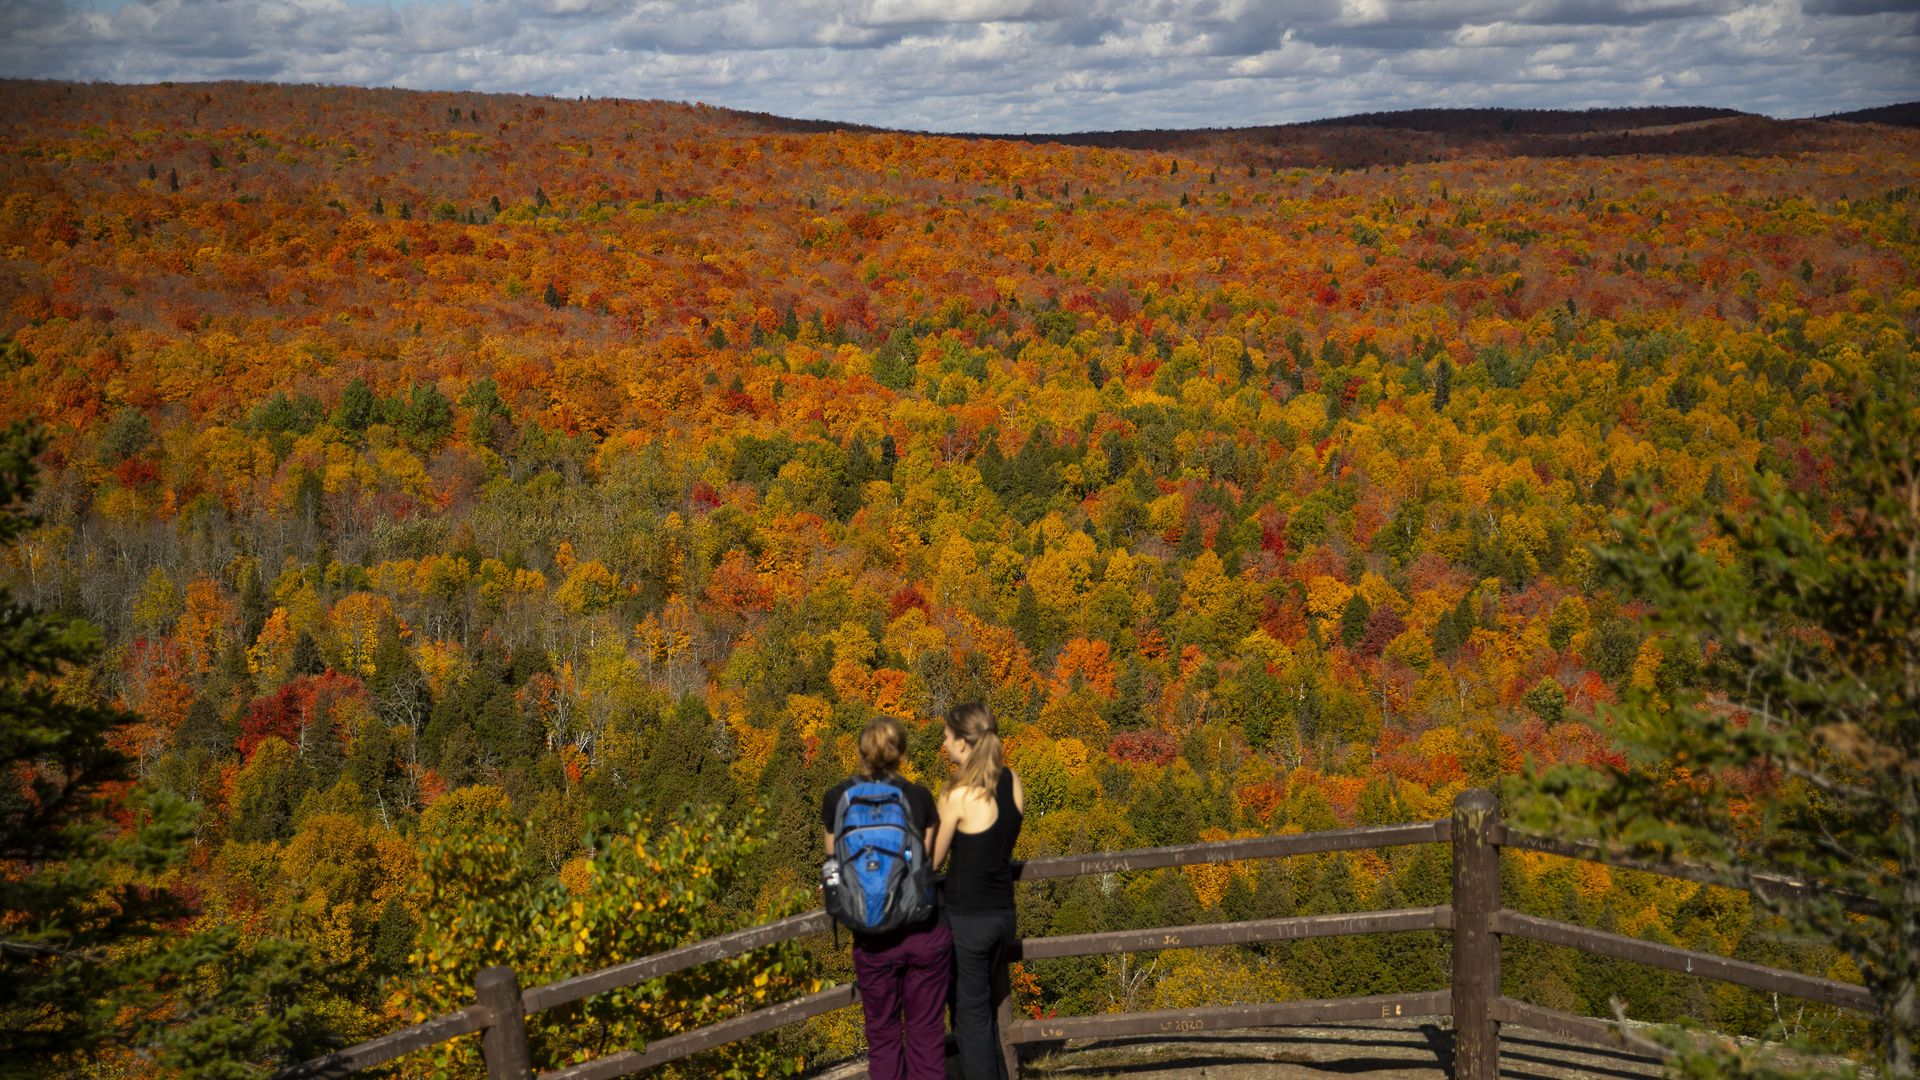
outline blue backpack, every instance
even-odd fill
[[[857,934],[879,934],[927,920],[936,910],[933,882],[920,828],[915,827],[903,789],[882,781],[860,781],[849,786],[840,797],[835,816],[833,853],[822,866],[822,884],[827,913]]]

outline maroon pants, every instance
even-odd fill
[[[862,1004],[869,1051],[868,1075],[873,1080],[942,1080],[945,1076],[945,1011],[952,956],[952,941],[946,926],[936,925],[875,949],[856,941],[853,951],[856,984]]]

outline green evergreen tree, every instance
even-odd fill
[[[1281,682],[1268,672],[1264,661],[1248,660],[1233,677],[1221,683],[1215,695],[1219,717],[1229,723],[1237,723],[1249,746],[1257,750],[1266,750],[1272,741],[1276,725],[1285,708],[1285,695]]]
[[[1022,582],[1018,593],[1015,612],[1009,626],[1037,660],[1050,656],[1053,649],[1059,642],[1057,620],[1041,610],[1035,593],[1030,584]]]
[[[763,814],[768,833],[760,864],[763,875],[783,871],[805,874],[808,867],[816,867],[824,856],[819,811],[822,794],[842,777],[827,769],[818,756],[811,764],[800,736],[790,720],[783,720],[754,797],[756,810]],[[696,713],[690,709],[688,716],[707,716],[705,704],[698,704]],[[726,785],[723,765],[716,784]]]
[[[903,326],[895,329],[874,356],[872,366],[875,379],[883,385],[897,392],[912,386],[915,374],[916,351],[914,339],[909,328]]]
[[[328,669],[317,642],[307,630],[301,630],[296,636],[290,659],[289,676],[318,675]]]
[[[1703,487],[1702,497],[1705,502],[1715,506],[1725,503],[1729,496],[1729,491],[1725,481],[1721,465],[1717,462],[1712,468]]]
[[[1123,658],[1115,683],[1115,695],[1112,701],[1102,708],[1103,717],[1114,731],[1133,730],[1146,726],[1145,712],[1148,700],[1147,674],[1134,654],[1128,653]]]
[[[1607,680],[1617,682],[1624,679],[1630,672],[1641,645],[1641,633],[1631,621],[1617,617],[1604,620],[1594,631],[1588,645],[1586,661],[1593,670]]]
[[[1044,514],[1059,487],[1059,478],[1051,445],[1054,434],[1043,424],[1031,433],[1009,464],[1007,478],[1010,511],[1023,522],[1029,522]]]
[[[98,436],[96,459],[103,467],[111,467],[146,451],[155,442],[155,434],[151,422],[142,410],[123,406],[115,412]]]
[[[1371,613],[1371,609],[1365,598],[1356,592],[1343,607],[1339,625],[1339,638],[1342,644],[1349,648],[1357,645],[1366,632]]]
[[[406,437],[417,448],[425,450],[435,448],[452,433],[453,413],[452,403],[432,383],[417,383],[412,387],[401,418],[401,428]]]
[[[375,936],[372,952],[372,974],[383,981],[394,979],[407,973],[410,967],[408,956],[418,935],[418,926],[399,897],[392,897],[383,905]]]
[[[982,434],[981,439],[984,445],[974,463],[984,485],[1004,500],[1009,495],[1007,477],[1008,463],[991,431]]]
[[[1605,464],[1591,487],[1590,496],[1592,502],[1598,506],[1611,507],[1619,492],[1619,482],[1611,463]]]
[[[1452,658],[1467,641],[1478,622],[1477,611],[1471,591],[1458,602],[1454,608],[1444,613],[1437,619],[1432,632],[1432,642],[1435,655],[1444,658]]]
[[[364,380],[356,377],[343,388],[338,402],[330,417],[333,426],[344,431],[363,432],[373,418],[377,407],[377,401]]]
[[[839,520],[848,520],[860,507],[864,499],[864,487],[868,481],[877,478],[878,468],[864,437],[855,437],[848,449],[845,464],[840,468],[834,494],[834,513]]]
[[[424,714],[429,705],[426,682],[405,642],[397,619],[389,617],[380,625],[371,661],[374,669],[367,681],[367,689],[376,709],[387,723],[406,723],[413,717]],[[497,649],[483,648],[479,657],[481,670],[498,671]]]
[[[689,695],[678,701],[648,743],[644,771],[646,795],[642,811],[660,820],[687,804],[699,809],[723,810],[728,807],[734,788],[727,766],[719,752],[722,729],[700,697]],[[798,768],[797,745],[789,748],[795,756],[787,766]]]

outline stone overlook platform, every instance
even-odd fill
[[[1057,1046],[1035,1047],[1020,1069],[1026,1080],[1093,1080],[1097,1078],[1165,1077],[1174,1080],[1330,1080],[1347,1076],[1367,1080],[1452,1080],[1453,1034],[1444,1020],[1380,1020],[1315,1026],[1200,1032],[1183,1035],[1071,1041]],[[1632,1080],[1661,1076],[1660,1061],[1623,1050],[1604,1048],[1511,1028],[1503,1036],[1499,1077],[1515,1080]],[[810,1073],[812,1080],[861,1080],[867,1075],[864,1062],[856,1059]],[[950,1058],[950,1077],[960,1077]]]

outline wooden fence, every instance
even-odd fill
[[[1500,938],[1509,937],[1547,943],[1856,1010],[1873,1011],[1874,1003],[1865,988],[1526,915],[1499,906],[1499,853],[1502,846],[1597,861],[1604,853],[1594,846],[1512,832],[1503,826],[1493,794],[1473,789],[1456,798],[1450,819],[1034,860],[1016,865],[1016,879],[1026,881],[1428,843],[1452,843],[1452,905],[1069,935],[1024,940],[1013,959],[1038,959],[1410,931],[1449,931],[1452,935],[1452,981],[1450,990],[1016,1021],[1008,994],[1001,997],[1000,1026],[1009,1075],[1018,1076],[1018,1044],[1397,1017],[1452,1017],[1456,1077],[1460,1080],[1495,1080],[1499,1073],[1500,1025],[1509,1024],[1586,1042],[1619,1044],[1614,1024],[1531,1005],[1500,994]],[[308,1080],[343,1076],[459,1036],[480,1032],[489,1080],[529,1080],[533,1075],[525,1025],[526,1015],[830,928],[825,911],[814,910],[540,987],[521,989],[511,968],[493,966],[478,973],[473,1006],[284,1070],[276,1080]],[[625,1076],[855,1004],[854,986],[844,984],[562,1069],[538,1074],[538,1080],[597,1080]],[[1611,862],[1655,873],[1717,884],[1728,883],[1709,867]],[[1756,890],[1808,888],[1794,881],[1766,879]]]

